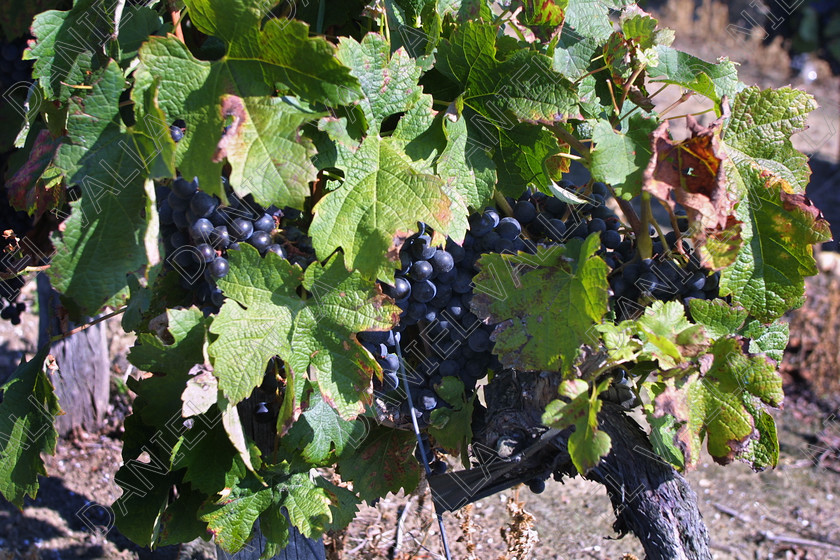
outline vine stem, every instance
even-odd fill
[[[50,344],[60,341],[99,323],[122,313],[125,312],[128,306],[126,305],[108,314],[104,315],[89,322],[73,329],[65,333],[61,333],[50,338]]]
[[[660,118],[673,109],[681,104],[685,102],[691,97],[692,97],[694,92],[686,91],[673,103],[661,112],[659,114]]]
[[[640,67],[636,69],[627,82],[623,88],[622,95],[621,103],[621,107],[623,107],[630,90],[634,83],[645,69],[645,65],[641,65]]]
[[[513,216],[513,209],[505,197],[500,191],[496,190],[494,193],[494,200],[501,210],[508,216]]]
[[[637,238],[637,248],[642,259],[649,259],[652,255],[652,243],[650,235],[649,226],[651,220],[652,214],[650,202],[650,193],[643,191],[641,195],[642,199],[641,203],[642,213],[640,227],[636,232]]]
[[[705,114],[710,112],[714,110],[713,106],[712,108],[707,109],[703,111],[671,117],[666,118],[665,120],[674,120],[684,118],[688,116],[697,116]]]
[[[185,43],[185,39],[183,33],[181,25],[181,11],[176,9],[172,6],[173,2],[170,1],[170,14],[173,21],[174,33],[177,38],[183,43]]]
[[[632,229],[638,233],[641,229],[641,221],[630,202],[619,197],[615,196],[613,192],[614,199],[619,206]]]
[[[566,129],[559,125],[552,125],[548,127],[553,133],[580,153],[587,162],[590,158],[590,149]]]

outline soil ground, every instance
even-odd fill
[[[791,346],[782,365],[787,397],[784,408],[775,412],[781,444],[780,467],[757,475],[742,463],[721,467],[706,459],[687,476],[698,495],[701,511],[709,528],[715,558],[744,560],[775,559],[840,559],[840,363],[840,267],[835,253],[819,255],[824,272],[808,282],[808,303],[791,314]],[[107,434],[81,434],[73,440],[60,441],[55,456],[45,458],[49,478],[42,478],[39,494],[20,511],[0,499],[0,559],[75,558],[140,559],[214,558],[213,546],[202,542],[150,551],[138,548],[113,529],[104,533],[95,526],[108,526],[108,507],[120,493],[112,479],[120,463],[119,420],[131,407],[115,381],[111,413],[115,420]],[[542,495],[533,495],[523,487],[481,501],[457,515],[445,514],[445,527],[455,559],[526,558],[554,560],[643,558],[641,546],[632,535],[617,540],[611,528],[614,517],[603,487],[576,478],[562,484],[550,482]],[[726,5],[705,0],[697,10],[693,0],[668,2],[661,12],[664,24],[677,29],[676,46],[711,61],[724,53],[741,64],[738,75],[748,85],[776,87],[790,83],[814,94],[821,106],[809,120],[810,129],[794,138],[797,147],[810,155],[814,175],[808,192],[832,223],[840,225],[840,134],[840,79],[817,62],[818,80],[807,84],[789,73],[789,57],[778,41],[768,46],[727,33]],[[390,496],[373,507],[363,506],[348,530],[327,540],[332,558],[386,559],[441,558],[441,545],[428,493],[411,496]],[[28,311],[19,327],[0,320],[0,380],[25,356],[33,356],[37,337],[37,315]],[[115,323],[108,325],[114,378],[124,380],[131,372],[124,355],[132,342]],[[690,101],[670,114],[683,114],[707,108]],[[35,309],[33,282],[23,294],[29,310]],[[656,98],[660,110],[677,100],[677,93]]]

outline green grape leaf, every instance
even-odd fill
[[[412,432],[391,429],[376,425],[372,425],[366,437],[352,453],[344,453],[338,460],[338,466],[342,479],[354,482],[354,490],[358,493],[362,500],[371,501],[384,496],[390,492],[397,493],[402,487],[407,492],[412,491],[419,484],[421,470],[418,462],[413,456],[413,451],[416,445],[416,438]]]
[[[657,361],[662,369],[671,369],[681,364],[689,357],[695,356],[699,352],[705,349],[705,334],[702,326],[693,324],[686,319],[683,305],[679,302],[673,301],[668,302],[654,301],[635,322],[637,330],[645,344],[641,356]]]
[[[200,511],[200,519],[207,523],[207,529],[213,534],[216,544],[226,551],[235,552],[242,548],[250,538],[254,524],[261,514],[268,509],[275,501],[275,487],[264,487],[253,478],[248,478],[224,493],[220,499],[213,504],[205,505]]]
[[[258,203],[266,206],[284,201],[290,206],[300,207],[304,198],[309,195],[309,183],[317,179],[317,170],[310,160],[315,154],[315,147],[311,141],[299,133],[300,125],[323,116],[323,114],[305,110],[288,98],[264,97],[239,98],[235,95],[223,94],[220,98],[221,111],[232,118],[232,123],[219,141],[214,157],[215,162],[225,157],[232,167],[230,182],[238,193],[250,192]]]
[[[561,151],[557,139],[541,126],[530,123],[541,122],[552,124],[564,117],[577,112],[577,99],[574,84],[554,70],[552,59],[534,51],[516,50],[506,60],[499,60],[504,55],[498,51],[496,29],[493,25],[477,22],[467,22],[455,30],[449,38],[441,41],[437,52],[435,69],[455,83],[461,91],[462,114],[468,119],[469,142],[471,146],[492,146],[496,149],[493,158],[498,169],[500,190],[518,197],[526,184],[533,182],[545,190],[550,179],[543,169],[544,159]],[[519,123],[526,119],[529,123]]]
[[[171,24],[165,24],[158,11],[150,7],[126,4],[124,8],[120,22],[120,30],[118,38],[119,50],[119,62],[122,67],[127,67],[136,57],[141,46],[152,35],[163,35],[172,29]],[[130,25],[125,25],[130,21]]]
[[[777,467],[780,449],[776,426],[773,417],[754,402],[745,402],[745,407],[755,420],[755,431],[752,438],[747,441],[745,449],[738,453],[737,458],[747,463],[756,471],[762,471],[769,467]]]
[[[571,80],[579,80],[589,73],[592,60],[596,55],[600,55],[599,42],[593,38],[584,38],[564,27],[558,40],[553,53],[553,70]]]
[[[591,172],[594,179],[613,185],[618,196],[628,200],[640,194],[643,174],[651,158],[651,142],[650,135],[657,127],[657,121],[637,112],[631,116],[624,131],[616,132],[606,120],[601,119],[595,122],[592,139],[595,145],[591,153]]]
[[[415,83],[421,71],[403,49],[389,55],[388,45],[380,35],[368,34],[360,44],[349,38],[342,41],[338,51],[339,59],[348,66],[361,84],[365,96],[361,103],[367,126],[367,135],[355,152],[338,145],[338,166],[345,171],[345,179],[341,186],[325,195],[316,205],[310,232],[316,253],[323,257],[332,254],[339,247],[343,248],[345,265],[367,277],[392,282],[395,268],[399,266],[398,250],[404,240],[416,229],[419,220],[434,228],[436,243],[442,243],[449,231],[449,224],[452,219],[451,201],[444,193],[444,180],[432,174],[421,172],[406,152],[405,136],[418,134],[417,125],[425,120],[413,111],[418,108],[431,115],[431,101]],[[392,137],[380,137],[381,124],[389,115],[405,113]]]
[[[566,24],[580,36],[601,41],[606,40],[613,31],[613,25],[609,17],[609,8],[617,8],[623,5],[622,1],[617,2],[600,0],[569,0],[566,12]]]
[[[740,334],[750,339],[748,351],[753,354],[763,354],[779,363],[782,361],[784,352],[787,347],[789,339],[789,323],[777,321],[769,325],[765,325],[755,319],[750,319],[744,326]]]
[[[194,490],[189,485],[179,485],[177,498],[167,506],[161,517],[160,530],[157,544],[161,546],[172,545],[178,545],[192,541],[206,535],[206,524],[197,518],[197,513],[208,495]]]
[[[69,11],[50,10],[37,15],[32,22],[31,30],[36,39],[34,44],[24,54],[24,59],[36,59],[33,69],[33,78],[37,79],[48,99],[57,99],[63,102],[79,91],[74,86],[87,86],[88,76],[107,62],[101,48],[113,31],[113,10],[117,0],[76,0]]]
[[[319,465],[331,463],[335,456],[339,456],[343,453],[346,446],[354,446],[363,437],[366,423],[359,421],[349,422],[345,420],[316,393],[310,400],[308,409],[302,413],[289,430],[281,439],[281,444],[285,449],[294,454],[299,454],[308,462],[313,465]]]
[[[499,324],[496,328],[494,353],[498,353],[504,366],[522,370],[561,369],[565,374],[569,373],[582,345],[589,342],[589,330],[601,320],[607,310],[607,264],[594,253],[601,247],[599,237],[593,233],[584,241],[572,240],[564,246],[538,247],[536,255],[489,254],[482,256],[478,263],[480,271],[474,280],[477,285],[471,306],[478,317]],[[555,337],[545,337],[545,332],[557,333]]]
[[[133,458],[125,462],[114,476],[114,482],[122,488],[122,493],[112,506],[115,525],[123,535],[140,545],[151,547],[156,543],[172,486],[180,482],[181,474],[171,471],[166,464],[153,454],[149,453],[150,461],[148,465]],[[131,425],[127,422],[126,428],[127,432]],[[155,433],[149,433],[150,438]]]
[[[651,431],[649,436],[652,448],[658,455],[677,468],[681,471],[685,469],[685,458],[682,452],[675,443],[678,426],[674,417],[669,415],[665,415],[657,417],[649,413],[646,417],[651,427]]]
[[[477,19],[483,19],[487,22],[494,16],[486,0],[436,0],[436,10],[442,19],[445,15],[450,15],[454,20],[460,23],[466,22]]]
[[[171,309],[166,312],[166,323],[162,325],[159,319],[157,321],[159,336],[149,333],[140,333],[135,344],[130,350],[127,357],[130,363],[142,371],[168,375],[160,378],[169,380],[176,377],[183,379],[185,383],[191,369],[204,361],[202,349],[205,342],[207,330],[210,321],[204,317],[202,312],[196,308],[188,309]],[[179,396],[185,388],[185,384],[176,391]],[[153,415],[148,419],[153,421]]]
[[[703,326],[710,337],[716,339],[737,333],[747,319],[748,314],[743,308],[730,306],[723,299],[703,300],[695,298],[691,300],[689,305],[693,321]]]
[[[534,184],[545,192],[552,178],[547,175],[543,163],[552,156],[563,151],[560,146],[556,137],[543,127],[525,123],[519,123],[511,128],[498,130],[493,141],[498,145],[493,155],[498,177],[497,188],[508,196],[519,197],[524,190],[523,185]],[[487,121],[480,116],[469,124],[470,130],[481,130],[487,126]],[[481,138],[481,133],[476,131],[475,136]]]
[[[331,502],[330,508],[331,516],[331,522],[325,526],[325,531],[340,530],[344,528],[352,522],[356,517],[356,513],[361,502],[355,494],[355,493],[346,488],[334,484],[322,477],[317,477],[314,482],[319,487],[325,491]]]
[[[741,167],[740,176],[748,187],[745,196],[738,205],[736,217],[742,222],[742,235],[744,242],[733,265],[721,272],[720,296],[732,295],[732,302],[743,307],[754,317],[765,323],[772,322],[790,309],[799,307],[804,300],[804,277],[816,274],[817,270],[811,245],[831,239],[829,224],[808,198],[800,194],[789,194],[787,183],[773,175],[751,167]]]
[[[502,129],[514,124],[508,115],[512,115],[518,119],[552,123],[577,111],[575,90],[572,83],[554,71],[552,61],[549,57],[530,50],[518,49],[504,61],[497,59],[496,29],[493,25],[477,22],[468,22],[457,28],[450,38],[441,41],[436,57],[436,69],[455,82],[463,88],[463,105],[472,109]]]
[[[143,180],[155,169],[168,169],[167,174],[175,173],[170,161],[165,160],[171,155],[174,144],[165,123],[155,116],[154,91],[142,99],[148,115],[130,130],[123,125],[119,113],[119,99],[125,83],[122,72],[112,60],[101,73],[86,98],[73,97],[68,101],[67,141],[60,146],[54,163],[66,173],[68,183],[80,184],[83,197],[71,205],[73,210],[61,236],[54,239],[56,251],[49,273],[54,286],[65,296],[65,303],[73,315],[93,315],[104,306],[121,303],[128,295],[126,272],[138,270],[153,259],[146,252],[143,240],[156,222],[145,215],[147,199]]]
[[[595,329],[600,335],[604,346],[611,360],[617,363],[635,361],[636,357],[641,353],[643,346],[641,342],[635,336],[634,321],[627,320],[617,325],[610,322],[595,325]]]
[[[744,174],[751,167],[776,175],[792,187],[794,193],[804,193],[811,173],[807,162],[808,158],[793,147],[790,139],[793,134],[805,130],[808,113],[818,108],[815,99],[805,92],[788,87],[776,89],[761,90],[756,87],[750,87],[740,92],[733,100],[731,116],[722,131],[726,151],[734,162],[737,169]],[[746,180],[748,189],[753,186]]]
[[[564,399],[551,401],[543,414],[542,421],[548,427],[562,430],[571,426],[576,427],[568,439],[568,448],[573,464],[580,474],[585,474],[599,463],[602,457],[606,456],[612,447],[609,435],[598,429],[598,420],[597,415],[603,403],[597,396],[606,390],[610,382],[608,378],[592,389],[587,382],[580,379],[564,380],[560,385],[559,392]]]
[[[238,251],[229,253],[230,273],[217,282],[227,298],[210,329],[217,337],[208,348],[221,391],[233,404],[242,401],[262,381],[268,361],[277,354],[285,361],[288,375],[304,379],[307,375],[314,379],[324,399],[347,420],[364,411],[364,406],[371,398],[369,384],[376,367],[375,360],[349,335],[372,328],[386,329],[393,325],[399,312],[373,284],[362,279],[357,272],[346,272],[339,258],[332,258],[325,266],[313,264],[304,272],[270,252],[264,259],[253,247],[245,245]],[[313,296],[307,300],[302,300],[297,290],[302,286]]]
[[[472,441],[472,435],[471,423],[473,411],[474,394],[467,399],[464,394],[464,384],[459,379],[447,376],[443,378],[440,384],[435,387],[437,394],[452,407],[440,407],[432,411],[430,424],[428,430],[430,435],[435,439],[436,443],[442,447],[449,453],[456,456],[465,454],[468,446]]]
[[[714,101],[719,115],[721,100],[725,96],[731,99],[741,88],[742,84],[738,81],[736,65],[725,58],[716,64],[707,62],[692,55],[677,50],[665,45],[656,46],[658,62],[656,66],[648,67],[646,71],[653,82],[660,82],[668,84],[674,84],[696,92]]]
[[[448,180],[454,190],[461,195],[468,206],[474,208],[484,208],[492,199],[496,182],[495,166],[490,156],[481,147],[473,145],[469,142],[469,133],[466,115],[461,115],[455,122],[445,119],[444,124],[448,142],[437,163],[437,168],[440,175]]]
[[[263,557],[271,557],[279,555],[287,543],[289,521],[307,538],[319,538],[333,522],[332,513],[335,508],[335,493],[327,490],[318,482],[320,478],[313,481],[307,473],[296,473],[282,479],[281,484],[275,484],[275,502],[260,515],[261,528],[268,538],[263,551]]]
[[[725,464],[747,449],[755,428],[756,420],[749,410],[753,410],[753,398],[773,407],[780,407],[783,397],[781,377],[772,363],[762,356],[748,356],[743,353],[739,340],[731,338],[717,340],[710,350],[710,360],[701,363],[701,371],[684,378],[676,384],[670,379],[667,387],[655,400],[656,416],[670,414],[680,423],[675,442],[682,451],[687,465],[694,465],[698,460],[703,436],[707,439],[708,451],[717,463]]]
[[[58,434],[54,427],[55,417],[62,414],[52,383],[43,366],[49,351],[49,345],[44,345],[30,361],[22,361],[6,383],[1,386],[3,399],[0,403],[0,492],[6,500],[22,509],[26,495],[34,499],[39,488],[38,475],[47,475],[41,453],[54,454]]]
[[[241,196],[252,192],[259,203],[302,208],[305,194],[303,185],[313,177],[313,168],[307,159],[312,149],[308,141],[294,132],[303,117],[300,111],[290,110],[284,100],[270,99],[278,86],[308,103],[320,102],[337,105],[352,102],[360,96],[358,83],[336,59],[334,47],[321,37],[308,37],[308,26],[299,21],[271,18],[261,26],[264,5],[257,0],[197,0],[189,2],[191,20],[201,32],[218,37],[227,43],[227,52],[221,59],[210,62],[195,59],[183,43],[172,36],[164,38],[152,37],[140,50],[140,64],[135,73],[136,83],[131,95],[135,100],[160,80],[160,103],[169,123],[179,117],[186,122],[186,134],[177,146],[177,164],[183,176],[197,176],[203,190],[226,200],[220,177],[226,155],[236,177],[249,179],[244,183],[232,183],[233,189]],[[190,76],[190,83],[180,79],[161,80],[160,76]],[[223,137],[226,120],[233,121]],[[266,127],[279,126],[280,133]],[[197,90],[192,83],[206,85]]]

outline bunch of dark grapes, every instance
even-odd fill
[[[34,61],[30,60],[24,61],[22,58],[23,52],[26,47],[26,39],[18,39],[11,42],[7,42],[0,44],[0,92],[5,91],[16,83],[32,81],[31,75]]]
[[[241,243],[249,243],[263,255],[270,252],[305,266],[314,259],[310,242],[293,223],[300,217],[300,213],[292,209],[281,210],[273,206],[264,208],[254,202],[250,195],[240,198],[227,189],[230,205],[221,206],[219,199],[200,190],[198,180],[188,181],[183,178],[176,178],[169,189],[160,188],[158,194],[160,200],[158,208],[167,264],[179,273],[182,287],[195,293],[196,302],[209,313],[217,313],[224,298],[215,281],[229,272],[228,251],[239,249]]]
[[[23,238],[32,226],[32,219],[26,212],[18,211],[11,207],[5,188],[0,188],[0,231],[0,318],[8,320],[14,325],[20,324],[21,320],[20,316],[26,307],[24,303],[18,300],[19,293],[25,282],[24,276],[15,275],[20,271],[15,269],[19,259],[14,257],[19,253],[16,239]]]
[[[448,239],[444,246],[433,247],[431,232],[421,223],[419,233],[408,239],[400,251],[401,266],[392,285],[385,285],[384,292],[393,298],[401,311],[399,324],[390,332],[361,332],[358,338],[377,360],[384,373],[382,381],[375,379],[373,388],[386,397],[400,401],[403,417],[409,418],[412,411],[421,427],[428,426],[433,410],[449,406],[434,390],[447,376],[462,380],[468,397],[474,391],[478,381],[501,366],[493,351],[491,335],[495,326],[482,323],[470,310],[477,259],[485,253],[534,253],[540,245],[548,247],[598,234],[601,244],[598,253],[609,266],[610,306],[617,320],[624,319],[654,300],[680,300],[687,306],[692,298],[716,298],[719,276],[704,269],[689,242],[683,238],[688,226],[685,215],[678,215],[679,230],[660,237],[651,225],[652,259],[639,259],[635,233],[622,223],[607,203],[611,193],[607,185],[595,181],[585,195],[585,203],[573,205],[540,192],[526,192],[517,200],[507,198],[509,217],[502,217],[497,209],[490,208],[469,217],[469,230],[461,246]],[[431,470],[446,468],[438,464],[428,439],[424,433]],[[614,391],[622,403],[634,403],[628,396],[629,388],[623,385]],[[533,492],[541,492],[545,485],[542,479],[536,478],[529,483]],[[400,374],[403,365],[412,401],[407,400]],[[560,186],[568,190],[578,190],[573,184],[564,181]],[[402,365],[398,356],[398,344],[403,354]],[[625,374],[622,382],[629,387],[630,381]]]

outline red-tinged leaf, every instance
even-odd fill
[[[690,222],[693,226],[693,239],[697,245],[702,246],[709,242],[706,252],[710,266],[718,270],[734,262],[741,243],[740,224],[734,216],[737,199],[727,186],[724,160],[728,157],[720,142],[721,119],[704,128],[690,114],[687,119],[691,135],[687,140],[676,142],[670,137],[668,121],[664,122],[652,133],[652,156],[644,175],[644,189],[675,208],[678,204],[685,208]]]
[[[43,214],[60,206],[64,197],[63,178],[60,172],[51,166],[54,157],[58,148],[61,143],[61,139],[53,138],[49,131],[45,129],[39,132],[29,153],[29,157],[22,167],[15,172],[6,182],[7,191],[10,203],[15,209],[27,212],[37,220]]]

